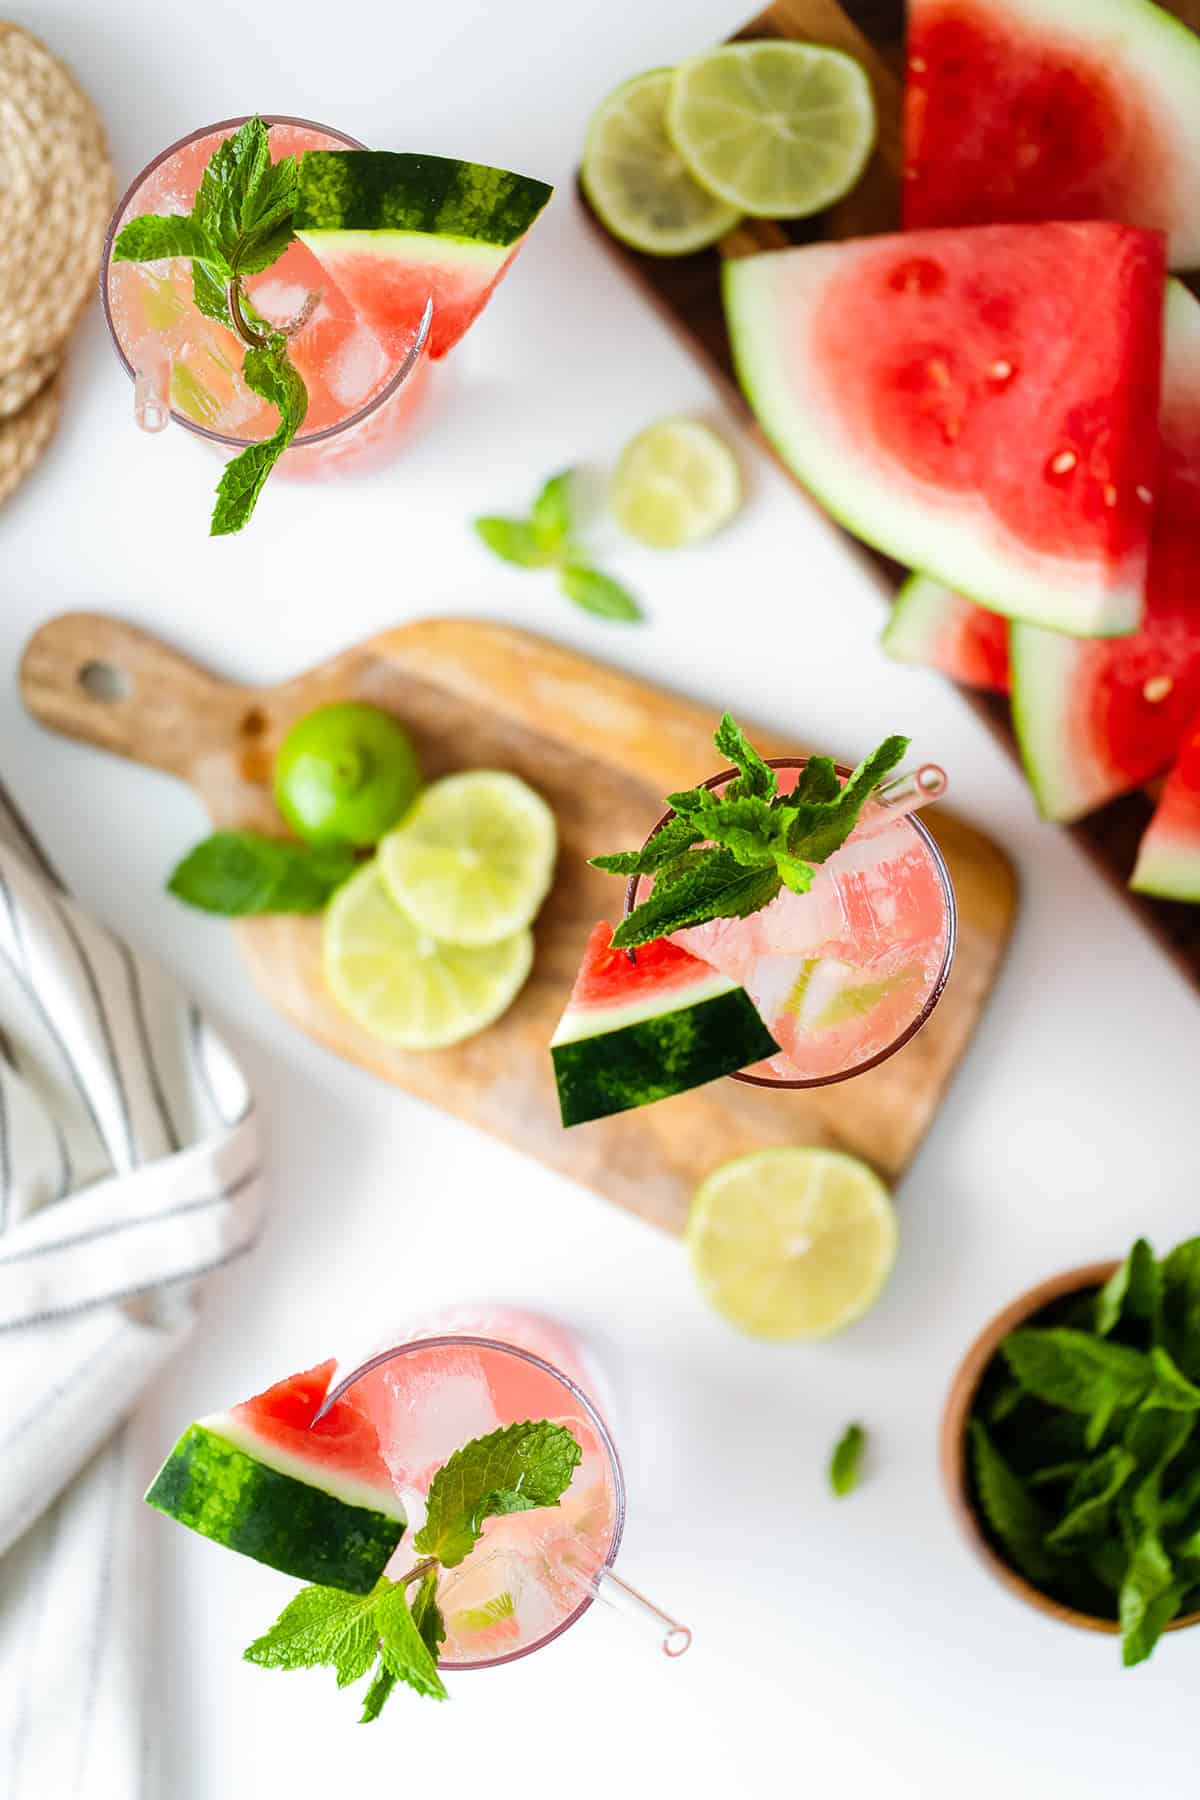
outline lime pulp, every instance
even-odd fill
[[[742,486],[738,461],[724,440],[708,427],[690,419],[672,419],[651,426],[634,438],[621,455],[611,486],[610,501],[616,521],[633,537],[652,547],[667,549],[689,545],[713,534],[732,518],[741,504]]]

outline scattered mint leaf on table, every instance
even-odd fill
[[[538,542],[556,559],[565,554],[569,540],[572,520],[571,507],[572,471],[566,470],[552,477],[546,482],[533,504],[530,515],[530,525]]]
[[[244,1659],[266,1668],[294,1669],[327,1666],[336,1669],[338,1686],[346,1686],[366,1674],[376,1659],[378,1635],[374,1617],[381,1588],[390,1585],[382,1580],[368,1595],[358,1595],[319,1585],[305,1586],[286,1607],[269,1631],[245,1649]]]
[[[581,1459],[580,1447],[568,1428],[545,1421],[517,1423],[477,1439],[453,1454],[433,1478],[428,1492],[426,1522],[413,1541],[420,1555],[436,1557],[444,1567],[456,1567],[475,1546],[487,1517],[557,1504]]]
[[[245,916],[270,913],[313,913],[322,909],[333,893],[357,868],[353,853],[341,847],[309,846],[247,832],[218,832],[198,844],[177,866],[167,882],[168,891],[191,906],[225,916]]]
[[[714,737],[715,747],[739,772],[721,793],[703,786],[667,796],[672,813],[640,851],[617,852],[592,859],[592,865],[614,874],[656,874],[653,892],[630,912],[612,935],[613,948],[632,948],[672,932],[720,918],[747,917],[771,903],[785,887],[801,895],[813,884],[815,864],[825,860],[849,838],[871,793],[904,754],[910,740],[897,736],[886,739],[841,786],[831,759],[810,758],[792,795],[778,796],[776,774],[751,745],[734,719],[725,713]]]
[[[842,1497],[850,1493],[857,1485],[860,1477],[862,1456],[866,1443],[866,1432],[860,1424],[852,1423],[846,1429],[834,1447],[829,1464],[829,1483],[835,1496]]]
[[[642,620],[642,611],[634,597],[616,580],[582,563],[568,562],[561,568],[560,585],[565,595],[586,612],[615,621],[634,622]]]
[[[217,488],[217,498],[212,517],[210,536],[228,535],[241,530],[249,520],[269,474],[302,425],[307,412],[308,396],[305,384],[288,357],[286,336],[279,332],[272,332],[265,347],[247,350],[243,363],[243,376],[248,386],[275,407],[280,415],[280,425],[269,439],[250,445],[226,466]]]
[[[557,561],[554,553],[547,550],[529,521],[499,516],[483,516],[474,520],[475,531],[485,545],[503,560],[521,567],[551,567]]]
[[[541,488],[527,518],[495,515],[478,516],[473,522],[476,535],[494,554],[510,564],[526,568],[554,568],[558,573],[561,590],[571,601],[593,615],[616,621],[633,622],[644,616],[635,598],[618,582],[590,565],[572,539],[571,492],[575,472],[568,469],[550,478]]]

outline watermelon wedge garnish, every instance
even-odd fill
[[[1200,902],[1200,719],[1196,721],[1184,739],[1154,815],[1142,839],[1130,886],[1139,892],[1179,901]]]
[[[593,927],[570,999],[550,1044],[564,1126],[571,1126],[667,1098],[732,1073],[778,1053],[778,1047],[743,987],[664,938],[638,948],[633,961],[626,951],[611,949],[613,927],[604,921]]]
[[[847,528],[889,555],[997,612],[1070,633],[1110,636],[1134,631],[1140,620],[1158,456],[1158,395],[1162,344],[1163,244],[1160,236],[1108,223],[1049,223],[922,232],[800,247],[731,260],[723,267],[726,308],[739,377],[765,430],[792,471]]]
[[[149,1505],[216,1542],[303,1580],[361,1593],[368,1592],[383,1572],[406,1527],[406,1516],[382,1457],[376,1427],[344,1397],[313,1427],[312,1422],[327,1393],[337,1364],[332,1360],[278,1383],[252,1399],[189,1425],[145,1494]]]
[[[904,133],[903,221],[910,228],[1056,220],[1113,220],[1167,232],[1171,267],[1196,268],[1200,258],[1200,37],[1149,0],[909,0]]]
[[[1139,633],[1121,640],[1087,642],[1015,623],[1012,629],[1013,715],[1022,754],[1041,812],[1051,819],[1074,820],[1168,768],[1190,723],[1200,709],[1200,302],[1174,281],[1168,286],[1162,409],[1162,453],[1154,511],[1144,621]]]
[[[926,575],[917,574],[909,578],[898,592],[881,642],[887,653],[899,661],[936,668],[961,684],[998,693],[1009,693],[1009,620],[958,595]]]
[[[434,156],[371,151],[310,151],[301,158],[295,230],[392,356],[402,357],[412,345],[427,299],[434,300],[428,354],[439,359],[455,345],[482,310],[553,191],[545,183],[493,167]]]

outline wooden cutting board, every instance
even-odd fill
[[[775,454],[757,427],[733,371],[720,294],[720,260],[820,238],[843,238],[899,229],[904,0],[776,0],[735,35],[741,38],[786,37],[840,47],[860,59],[872,80],[879,122],[878,146],[862,181],[843,203],[817,218],[786,223],[747,219],[714,249],[681,258],[654,258],[629,249],[613,239],[580,199],[600,238],[716,379],[726,401],[769,454]],[[1091,860],[1117,888],[1129,908],[1154,935],[1193,983],[1200,987],[1200,908],[1134,894],[1127,887],[1141,835],[1153,812],[1154,792],[1136,792],[1122,797],[1069,829]],[[964,696],[1018,759],[1006,700],[964,689]],[[849,537],[879,581],[881,594],[889,604],[906,571]],[[1158,0],[1184,22],[1200,32],[1200,0]],[[1055,0],[1046,0],[1047,15],[1053,14]],[[1200,294],[1200,275],[1189,283]]]
[[[727,1080],[639,1111],[565,1131],[560,1123],[547,1044],[568,996],[591,925],[621,912],[622,885],[586,865],[589,855],[639,842],[662,809],[662,796],[712,774],[714,713],[530,635],[493,624],[459,619],[429,619],[383,634],[276,688],[256,689],[222,682],[147,634],[108,616],[80,613],[56,618],[37,631],[25,651],[19,680],[28,710],[45,726],[178,776],[196,787],[217,827],[281,828],[269,793],[274,754],[291,723],[318,705],[351,698],[392,710],[412,733],[427,777],[481,765],[511,769],[534,785],[555,808],[561,840],[556,880],[536,928],[537,952],[531,980],[505,1019],[471,1041],[433,1054],[402,1053],[376,1042],[333,1004],[320,977],[318,921],[289,916],[242,922],[236,928],[255,981],[268,999],[304,1031],[344,1057],[506,1140],[667,1230],[681,1230],[696,1181],[733,1154],[781,1142],[834,1145],[857,1152],[893,1180],[903,1172],[928,1126],[983,1007],[1012,929],[1016,881],[1006,856],[981,833],[940,809],[931,823],[951,870],[959,906],[958,951],[947,991],[927,1028],[888,1062],[850,1083],[802,1092],[770,1093]],[[754,728],[752,738],[769,755],[795,754],[805,746]],[[820,746],[853,762],[862,745]]]

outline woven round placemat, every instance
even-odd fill
[[[21,411],[0,423],[0,505],[4,502],[38,460],[50,439],[57,423],[61,401],[62,379],[61,374],[43,388]]]
[[[96,277],[107,223],[114,202],[113,177],[101,124],[92,104],[64,66],[34,37],[16,25],[0,22],[0,297],[0,377],[7,377],[57,348],[65,338]]]
[[[7,419],[21,410],[51,379],[60,365],[61,355],[56,349],[35,356],[20,365],[9,374],[0,376],[0,420]]]

